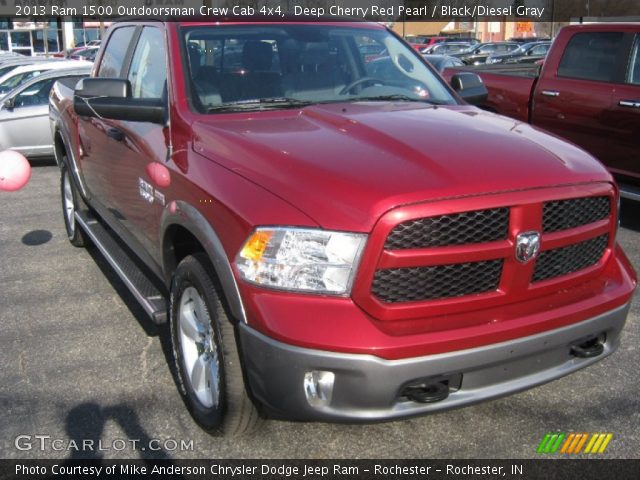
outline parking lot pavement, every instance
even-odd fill
[[[0,193],[0,409],[0,458],[58,458],[75,457],[130,458],[144,457],[177,458],[535,458],[535,449],[547,431],[613,432],[605,457],[632,458],[640,457],[640,400],[637,390],[640,380],[640,302],[636,294],[619,352],[596,365],[536,389],[494,401],[454,411],[402,421],[370,425],[307,424],[273,421],[250,437],[225,440],[206,435],[193,423],[178,395],[168,363],[167,329],[153,327],[98,252],[71,247],[65,236],[58,192],[59,176],[56,166],[35,166],[29,186],[17,193]],[[618,237],[636,268],[640,270],[640,205],[623,201],[623,224]],[[74,445],[86,440],[93,441],[94,451],[77,452]],[[139,440],[138,447],[149,445],[156,450],[132,450],[132,440]],[[37,439],[33,435],[44,435],[51,438]]]

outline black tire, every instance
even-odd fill
[[[178,266],[173,277],[170,296],[170,325],[173,353],[179,390],[190,413],[196,422],[206,431],[214,435],[237,436],[254,431],[261,423],[261,419],[255,406],[246,392],[234,328],[225,310],[222,300],[222,294],[216,278],[212,275],[213,267],[206,254],[198,253],[184,258]],[[204,358],[203,362],[211,362],[209,368],[210,375],[202,374],[207,383],[213,377],[211,384],[217,385],[218,389],[208,386],[197,390],[193,387],[188,365],[194,354],[198,358],[190,372],[195,372],[195,364]],[[199,326],[210,325],[210,329],[206,335],[198,332],[202,341],[194,352],[194,344],[185,332],[190,329],[184,328],[185,316],[194,315]],[[199,300],[194,291],[201,299],[199,316],[194,314],[195,307],[189,307],[191,298],[194,306]],[[212,405],[206,404],[210,398],[214,399]],[[205,403],[201,400],[204,395]]]
[[[63,215],[66,233],[71,244],[77,247],[84,247],[87,243],[87,239],[84,232],[75,219],[74,214],[77,209],[82,203],[73,178],[69,173],[66,162],[66,157],[63,157],[63,161],[61,164],[61,174],[60,187]]]

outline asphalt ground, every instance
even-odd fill
[[[611,432],[614,436],[602,458],[640,458],[640,396],[640,300],[637,292],[619,351],[602,362],[564,378],[520,394],[453,411],[401,421],[366,425],[308,424],[269,420],[260,431],[246,438],[220,439],[201,432],[188,414],[177,391],[169,365],[168,329],[153,326],[98,251],[72,248],[65,235],[59,197],[59,175],[56,165],[34,166],[31,181],[22,191],[0,195],[0,458],[343,458],[536,458],[535,450],[546,432]],[[622,202],[623,225],[617,236],[636,268],[640,270],[640,204]],[[75,451],[83,441],[94,441],[94,451]]]

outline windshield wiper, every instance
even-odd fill
[[[400,94],[394,94],[390,95],[369,96],[359,97],[354,97],[349,99],[349,101],[405,101],[426,103],[436,105],[442,105],[443,103],[431,100],[424,98],[418,98],[406,95]]]
[[[235,111],[256,110],[279,108],[301,107],[312,104],[314,102],[285,97],[274,97],[270,98],[267,98],[244,100],[226,103],[207,108],[207,112]]]

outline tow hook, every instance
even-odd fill
[[[600,334],[599,336],[592,338],[577,344],[572,345],[570,349],[570,354],[578,358],[591,358],[596,357],[602,354],[604,350],[604,346],[605,336]]]
[[[435,382],[435,383],[415,385],[411,385],[405,388],[403,392],[403,395],[414,401],[421,403],[433,403],[441,401],[447,398],[449,394],[449,388],[447,384],[443,382]]]

